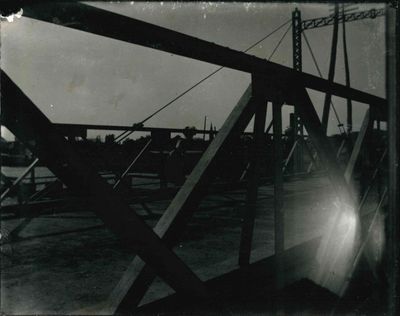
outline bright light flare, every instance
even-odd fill
[[[381,271],[384,258],[384,253],[386,244],[385,231],[385,215],[379,208],[375,214],[369,214],[371,215],[375,215],[368,220],[366,220],[368,226],[369,224],[365,245],[364,253],[372,272],[374,273],[375,277],[379,278]]]
[[[311,277],[317,283],[335,293],[339,296],[352,270],[352,267],[359,243],[359,219],[355,207],[354,207],[338,200],[331,207],[332,216],[322,240],[317,256],[317,268],[315,272]]]

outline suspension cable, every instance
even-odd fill
[[[310,52],[312,59],[320,77],[323,78],[323,76],[318,64],[315,56],[312,49],[305,32],[302,32],[302,34],[305,40],[307,46]],[[343,124],[341,122],[335,107],[331,99],[331,103],[330,101],[333,110],[334,110],[335,115],[339,125],[337,126],[343,126]],[[343,132],[339,127],[339,132],[347,135],[346,131],[344,130]]]
[[[125,131],[116,137],[114,141],[119,143],[129,136],[135,131],[135,127],[142,127],[144,123],[166,108],[173,103],[185,95],[206,80],[221,70],[226,67],[221,66],[199,81],[189,88],[184,91],[167,103],[138,123],[132,124],[133,130]],[[291,18],[271,32],[247,48],[242,52],[246,53],[253,48],[268,38],[281,29],[291,21]],[[279,46],[283,39],[282,37],[281,39],[268,60],[272,57],[273,54]],[[288,29],[285,33],[283,37],[286,35],[291,26],[291,24]]]
[[[289,26],[277,44],[272,52],[268,58],[268,62],[271,59],[279,47],[285,37],[290,29],[291,29],[292,25],[291,23]]]
[[[291,18],[284,23],[282,24],[274,30],[252,45],[250,46],[245,50],[242,52],[247,52],[265,40],[272,35],[278,31],[290,22],[291,22]]]

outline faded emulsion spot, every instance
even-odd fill
[[[21,18],[23,14],[23,10],[24,9],[16,7],[19,9],[13,8],[5,8],[0,9],[0,21],[14,22],[14,18]]]

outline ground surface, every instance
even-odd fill
[[[134,256],[129,250],[122,247],[118,239],[105,228],[95,214],[87,210],[81,211],[64,209],[63,211],[57,210],[50,214],[39,216],[25,223],[17,238],[2,247],[1,287],[1,312],[8,314],[68,314],[105,301]],[[241,227],[241,219],[245,196],[244,190],[237,190],[226,194],[210,195],[205,199],[189,224],[182,240],[175,249],[176,253],[193,269],[202,280],[206,280],[236,268]],[[322,234],[329,220],[333,196],[333,192],[328,180],[324,177],[312,177],[307,179],[293,179],[285,184],[285,247],[290,247]],[[273,224],[273,187],[269,184],[260,188],[253,244],[254,254],[251,259],[253,261],[273,254],[274,235]],[[156,280],[142,303],[148,302],[174,292],[160,280]],[[2,219],[2,231],[10,231],[22,223],[23,219]],[[149,208],[156,214],[161,215],[170,201],[148,203]],[[140,214],[146,214],[139,204],[133,206]],[[156,218],[146,220],[149,225],[155,225]]]

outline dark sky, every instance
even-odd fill
[[[34,102],[53,122],[128,125],[140,121],[183,91],[217,68],[217,66],[162,52],[22,17],[11,23],[3,21],[1,25],[1,66]],[[90,4],[131,17],[152,23],[239,50],[245,49],[289,19],[295,6],[291,4],[179,3],[130,2],[120,3],[94,3]],[[250,74],[224,69],[149,121],[145,126],[172,127],[194,126],[202,129],[204,116],[219,128],[250,81]],[[347,23],[348,50],[350,61],[351,85],[355,88],[380,96],[385,97],[384,66],[385,48],[384,18]],[[328,72],[332,26],[306,31],[323,74],[326,78]],[[287,28],[285,27],[249,52],[263,58],[268,57]],[[292,66],[291,35],[290,30],[271,61]],[[330,6],[318,4],[298,5],[304,19],[328,15]],[[335,82],[344,83],[343,49],[340,28]],[[308,50],[303,41],[303,71],[317,74]],[[359,129],[366,105],[354,103],[354,130]],[[341,121],[345,123],[345,100],[333,98]],[[309,91],[319,113],[323,102],[323,94]],[[328,133],[338,133],[337,121],[332,112]],[[283,128],[288,125],[287,114],[291,109],[285,106]],[[357,5],[360,10],[383,6],[379,5]],[[267,122],[272,118],[269,110]]]

